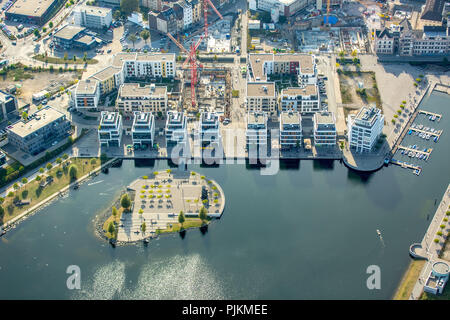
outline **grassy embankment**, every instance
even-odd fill
[[[394,296],[393,300],[408,300],[410,296],[416,282],[427,260],[413,260],[410,264]]]
[[[12,219],[51,195],[59,191],[63,188],[71,183],[71,179],[68,171],[73,164],[77,167],[77,173],[76,177],[79,178],[87,174],[96,168],[100,166],[101,162],[99,158],[73,158],[66,161],[70,161],[69,165],[63,166],[65,161],[49,170],[44,168],[45,173],[40,173],[39,177],[48,176],[53,176],[53,182],[43,188],[39,186],[43,180],[38,181],[34,180],[25,184],[14,192],[10,192],[3,201],[0,212],[0,224],[5,223]],[[17,206],[14,204],[14,200],[26,200],[31,202],[29,204],[21,206]]]
[[[77,57],[74,61],[73,57],[65,59],[63,58],[48,56],[43,55],[45,54],[39,54],[34,56],[33,55],[33,59],[43,62],[55,64],[94,64],[98,63],[98,60],[90,58],[87,58],[85,61],[84,58]]]
[[[198,228],[202,227],[203,223],[200,218],[186,218],[184,223],[183,224],[183,228],[184,230],[192,228]],[[181,229],[181,224],[179,223],[172,223],[172,228],[168,225],[166,229],[157,229],[156,233],[159,234],[170,233],[179,232]],[[209,220],[205,223],[208,224],[210,220],[210,218],[207,219]]]

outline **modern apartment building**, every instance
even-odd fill
[[[268,128],[267,124],[268,120],[268,116],[266,112],[258,111],[256,112],[248,112],[247,116],[246,137],[246,143],[248,148],[251,145],[267,145],[268,141]]]
[[[275,87],[275,83],[271,82],[248,82],[246,89],[246,104],[247,112],[264,112],[271,116],[272,118],[276,118],[278,115],[278,109],[277,96]]]
[[[249,54],[248,61],[249,74],[251,81],[257,82],[262,81],[267,81],[267,77],[270,75],[296,75],[298,78],[298,82],[300,86],[308,84],[316,84],[317,73],[316,64],[312,55],[300,54],[295,53],[293,54],[275,54],[270,53],[268,54]]]
[[[108,8],[93,6],[82,5],[77,7],[74,11],[74,18],[75,24],[89,28],[96,29],[100,29],[109,28],[112,22],[112,10]]]
[[[64,114],[48,106],[47,106],[31,115],[29,115],[27,119],[22,119],[12,125],[7,127],[7,131],[9,143],[21,151],[32,155],[36,155],[55,145],[70,135],[71,125]]]
[[[320,99],[316,85],[309,84],[302,88],[300,87],[293,87],[287,88],[282,90],[280,96],[280,103],[282,111],[293,111],[303,113],[301,114],[318,112],[320,109]]]
[[[159,112],[166,113],[168,104],[167,91],[167,87],[163,86],[156,86],[153,84],[142,86],[137,83],[125,83],[120,87],[116,103],[117,109],[125,113],[133,113],[137,111],[151,112],[155,113]]]
[[[336,120],[333,112],[326,112],[324,113],[315,113],[313,119],[313,124],[314,144],[317,146],[332,146],[336,145],[336,139],[337,135],[336,130]]]
[[[270,13],[273,9],[279,12],[279,15],[288,17],[294,14],[303,9],[307,6],[311,4],[315,3],[315,1],[309,0],[256,0],[256,8],[259,10],[265,11]]]
[[[219,118],[218,114],[211,112],[203,112],[201,115],[198,127],[198,131],[200,143],[201,147],[208,145],[212,143],[221,141],[221,136],[219,126]]]
[[[349,115],[347,120],[348,132],[348,140],[351,148],[356,150],[358,152],[370,152],[381,135],[384,125],[384,116],[381,112],[381,110],[374,107],[364,107],[359,110],[356,116]]]
[[[120,85],[124,83],[124,76],[123,69],[118,67],[113,66],[109,66],[89,77],[89,79],[93,79],[97,80],[99,84],[100,94],[102,96],[110,93],[118,89]]]
[[[131,133],[133,144],[142,146],[145,145],[149,146],[153,146],[155,135],[155,126],[154,115],[150,112],[134,111],[134,118]]]
[[[171,53],[117,53],[114,58],[112,65],[116,67],[123,67],[124,79],[135,78],[172,78],[175,76],[176,70],[175,54]]]
[[[301,123],[302,119],[300,113],[292,111],[282,112],[280,116],[280,145],[281,149],[287,149],[295,147],[300,147],[302,139],[302,125]]]
[[[98,128],[98,136],[99,142],[101,147],[118,147],[121,145],[123,129],[122,116],[117,112],[101,111],[101,117],[100,124]]]
[[[76,87],[73,93],[73,99],[76,109],[97,109],[100,97],[100,86],[98,81],[94,79],[85,79],[87,80],[82,80],[78,82]]]
[[[200,23],[203,18],[203,14],[202,5],[203,1],[199,0],[191,0],[189,1],[192,7],[192,20],[194,24],[196,23]]]
[[[173,144],[183,143],[187,142],[188,133],[187,130],[187,119],[183,112],[169,111],[167,114],[166,126],[165,131],[166,138],[166,142],[168,145]]]
[[[18,113],[18,105],[16,97],[4,91],[0,91],[0,122],[6,120],[7,120],[13,115]]]

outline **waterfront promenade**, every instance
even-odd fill
[[[72,187],[76,185],[98,172],[103,168],[109,165],[117,159],[112,159],[107,162],[81,177],[75,181],[64,187],[38,203],[27,209],[23,212],[2,225],[0,228],[0,230],[6,230],[17,222],[24,218],[31,213],[38,209],[45,204],[67,191]]]
[[[422,250],[421,251],[425,256],[423,257],[428,260],[424,266],[409,298],[411,300],[415,300],[419,299],[423,291],[428,275],[430,274],[433,263],[439,260],[439,254],[443,248],[444,242],[441,237],[436,235],[439,230],[441,224],[446,224],[445,233],[448,232],[449,223],[443,221],[450,204],[450,184],[446,190],[427,231],[421,243]],[[441,241],[437,243],[433,242],[435,238],[440,238]]]

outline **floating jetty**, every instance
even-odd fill
[[[416,128],[410,127],[409,130],[410,130],[425,134],[429,134],[430,136],[434,136],[438,138],[439,139],[443,131],[441,130],[436,131],[434,132],[423,130]]]
[[[441,120],[442,116],[443,115],[439,114],[423,110],[419,110],[419,114],[426,114],[424,115],[435,117],[436,120],[439,121]]]
[[[402,150],[402,149],[409,152],[413,152],[425,155],[425,156],[429,157],[433,149],[431,148],[427,149],[427,151],[423,151],[416,149],[411,148],[399,145],[398,149]]]
[[[418,175],[421,173],[422,169],[420,166],[418,166],[401,161],[395,159],[391,159],[390,163],[403,167],[401,168],[412,169],[414,174]]]

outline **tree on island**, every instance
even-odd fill
[[[185,216],[183,211],[180,211],[180,213],[178,217],[178,221],[181,225],[181,229],[183,229],[183,225],[185,221]]]
[[[115,219],[118,213],[117,209],[114,205],[112,208],[112,214],[114,217]]]
[[[131,206],[131,201],[128,195],[129,194],[124,194],[121,199],[121,205],[124,209],[128,211]]]
[[[199,213],[199,217],[202,221],[202,224],[204,224],[207,219],[207,213],[208,213],[206,208],[203,205],[200,209]]]
[[[108,227],[108,231],[111,235],[112,237],[115,231],[114,223],[112,222],[111,221]]]

